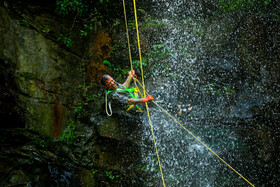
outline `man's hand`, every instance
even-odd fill
[[[130,71],[129,72],[129,76],[132,78],[137,78],[136,74],[135,76],[135,72],[136,71],[132,70]]]
[[[149,101],[150,100],[154,100],[153,96],[149,95],[148,96],[142,99],[143,103],[145,103]]]
[[[136,71],[132,70],[127,73],[129,74],[126,80],[123,84],[124,86],[128,88],[130,85],[130,84],[134,77],[137,78],[136,74],[135,76],[135,72]]]

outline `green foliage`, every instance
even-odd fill
[[[93,86],[93,83],[92,83],[88,85],[78,85],[78,89],[82,92],[83,104],[82,102],[77,105],[73,110],[74,113],[76,117],[81,117],[81,116],[83,113],[83,106],[88,104],[88,102],[93,101],[94,101],[101,98],[102,97],[101,94],[87,94],[89,88],[90,90]],[[71,122],[64,131],[61,137],[59,138],[64,142],[65,142],[70,145],[71,144],[73,143],[75,132],[76,128],[77,120],[71,120]]]
[[[79,115],[82,109],[82,106],[80,102],[79,105],[74,109],[75,110],[73,111]]]
[[[154,45],[153,44],[152,49],[156,51],[161,51],[159,50],[164,49],[164,45],[160,44],[156,44],[158,45]]]
[[[91,171],[93,175],[97,174],[98,170],[94,169],[91,170]]]
[[[103,97],[101,93],[96,94],[92,93],[88,93],[91,92],[94,88],[94,83],[91,83],[87,85],[86,84],[84,85],[78,85],[79,92],[81,93],[83,100],[84,104],[80,103],[79,104],[74,110],[79,116],[81,113],[82,107],[83,105],[87,105],[89,103],[87,102],[92,102],[102,98]]]
[[[156,44],[151,47],[150,53],[146,53],[145,55],[147,59],[146,62],[149,66],[149,70],[151,71],[158,70],[163,74],[167,76],[169,76],[170,71],[170,65],[169,63],[171,58],[174,57],[175,53],[168,47],[162,44]],[[145,62],[144,59],[143,62]]]
[[[136,10],[144,15],[147,15],[146,11],[143,9],[138,9]]]
[[[113,66],[110,61],[106,60],[105,61],[104,59],[103,64],[107,65],[111,68]]]
[[[50,146],[52,141],[52,140],[47,138],[43,138],[41,139],[34,139],[32,142],[37,146],[41,147],[42,148],[46,148]]]
[[[222,88],[218,88],[220,87],[216,84],[218,83],[211,83],[207,85],[206,84],[206,88],[209,94],[212,95],[220,96],[225,95],[229,95],[234,94],[235,91],[234,90],[230,85],[224,86]]]
[[[73,144],[74,136],[74,132],[76,128],[76,122],[71,120],[71,122],[64,131],[61,137],[60,138],[62,141],[67,143],[68,145]]]
[[[224,93],[229,94],[233,94],[234,93],[234,89],[229,85],[228,86],[224,86],[223,89]]]
[[[158,173],[159,171],[160,173],[160,168],[158,166],[158,160],[156,155],[153,156],[148,158],[149,162],[149,165],[139,165],[137,169],[139,171],[154,172]]]
[[[24,26],[28,26],[28,23],[26,19],[22,19],[20,22],[20,25]]]
[[[206,89],[207,89],[209,94],[214,95],[220,95],[220,91],[217,91],[216,86],[218,84],[214,83],[209,83],[211,84],[206,85]]]
[[[132,62],[134,70],[138,70],[141,71],[141,67],[140,60],[133,60]],[[142,67],[144,67],[142,68],[147,67],[148,61],[146,58],[142,57]]]
[[[47,33],[51,32],[50,31],[50,29],[47,25],[42,31],[42,32]]]
[[[114,71],[113,76],[116,78],[120,78],[126,75],[127,75],[127,73],[131,70],[123,68],[122,69],[121,65],[113,65],[110,61],[106,60],[104,60],[103,63],[104,64],[110,68],[110,69]]]
[[[74,43],[69,35],[70,34],[59,34],[59,37],[57,38],[58,42],[60,40],[64,41],[62,42],[67,46],[65,47],[69,47],[73,45]]]
[[[110,0],[100,0],[98,1],[102,4],[105,3],[109,3]]]
[[[80,30],[80,36],[84,37],[88,36],[89,32],[89,31],[93,30],[93,26],[91,25],[99,25],[103,22],[109,23],[108,19],[113,19],[111,18],[115,16],[112,16],[111,11],[114,6],[118,2],[113,2],[109,0],[99,0],[95,1],[81,0],[56,0],[56,10],[57,14],[73,18],[73,22],[71,28],[70,26],[69,33],[73,29],[75,24],[78,23],[82,25],[79,30]],[[58,38],[58,40],[62,40],[64,44],[68,47],[72,46],[74,43],[69,35],[68,36],[69,32],[65,34],[60,34]],[[43,30],[44,34],[49,32],[48,28]]]
[[[45,140],[40,140],[39,143],[40,148],[41,147],[45,147],[46,145],[46,144]]]
[[[116,51],[120,50],[122,47],[124,49],[126,46],[123,44],[114,44],[112,47],[113,50]]]
[[[86,102],[94,101],[101,97],[101,95],[93,94],[88,94],[84,93],[83,95],[82,93],[83,98],[85,98],[85,102],[88,103]]]
[[[144,17],[142,22],[141,20],[141,24],[139,24],[140,29],[143,30],[150,31],[154,32],[152,31],[157,31],[159,29],[163,28],[169,24],[164,21],[165,20],[159,19],[161,20],[157,19],[153,18],[153,17],[148,15],[144,10],[140,9],[141,10],[137,9],[142,13],[143,13]]]
[[[114,179],[115,178],[112,174],[112,171],[105,171],[106,176],[110,178],[110,179]]]
[[[128,28],[134,28],[136,23],[135,24],[135,20],[128,20]]]
[[[201,28],[197,28],[199,29],[194,29],[193,33],[196,34],[196,33],[201,34],[205,33],[207,31],[205,31]]]
[[[145,166],[139,166],[141,167],[137,168],[138,171],[142,171],[149,172],[151,170],[147,168],[149,167]]]
[[[153,62],[153,61],[157,62],[155,61],[161,60],[161,64],[163,59],[164,62],[167,62],[167,57],[174,55],[174,52],[171,51],[170,48],[162,44],[156,44],[158,45],[153,45],[151,48],[151,53],[147,53],[147,54],[150,58],[149,57],[149,61]]]
[[[88,32],[92,30],[94,28],[91,26],[86,25],[88,24],[84,24],[84,29],[82,30],[80,30],[80,35],[83,36],[87,36]]]
[[[105,174],[108,178],[112,180],[117,179],[118,179],[122,180],[123,178],[119,175],[113,174],[113,171],[105,171]]]
[[[225,12],[234,11],[240,11],[244,10],[258,7],[262,7],[267,6],[270,2],[271,4],[271,0],[219,0],[218,3],[218,7]]]
[[[123,177],[115,172],[111,171],[106,171],[105,169],[105,171],[94,169],[91,170],[91,171],[93,175],[96,175],[100,177],[105,177],[110,179],[111,180],[123,180]]]
[[[63,15],[64,16],[69,14],[70,13],[75,13],[80,16],[84,13],[82,12],[87,12],[88,10],[88,6],[82,1],[84,0],[57,0],[56,2],[57,6],[56,10],[59,15]]]

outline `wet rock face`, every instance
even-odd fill
[[[258,82],[259,86],[263,87],[263,90],[266,90],[266,94],[269,94],[274,97],[279,97],[279,82],[280,78],[279,74],[280,66],[280,57],[278,51],[279,51],[280,43],[279,44],[280,36],[278,31],[280,27],[279,23],[268,19],[262,18],[255,16],[250,16],[246,21],[246,26],[240,34],[239,41],[238,43],[242,66],[245,70],[250,82]]]
[[[0,59],[0,73],[1,71],[0,80],[0,114],[2,121],[7,123],[2,123],[1,128],[7,128],[24,127],[24,116],[23,111],[18,107],[16,102],[14,96],[18,89],[14,81],[14,75],[13,68],[9,67],[9,64],[5,63],[4,59]]]
[[[99,137],[92,131],[84,135],[79,133],[84,133],[80,127],[80,131],[76,132],[79,137],[75,139],[75,143],[70,146],[58,141],[54,142],[50,138],[25,129],[15,129],[1,130],[0,147],[1,154],[0,165],[0,186],[19,185],[43,186],[47,185],[56,186],[92,186],[107,185],[112,186],[120,184],[126,186],[131,186],[140,185],[143,183],[139,180],[140,174],[135,168],[139,165],[135,165],[140,154],[138,148],[133,143],[124,141],[118,141],[109,138]]]
[[[248,173],[252,175],[256,174],[252,171],[258,171],[258,181],[255,183],[271,185],[278,184],[279,182],[278,178],[274,177],[279,175],[279,167],[280,161],[278,157],[280,150],[278,145],[280,140],[279,131],[279,127],[278,125],[280,121],[279,110],[279,102],[272,102],[265,105],[256,107],[252,107],[251,109],[254,114],[251,118],[239,121],[238,124],[241,127],[238,133],[241,137],[244,137],[244,141],[248,147],[248,152],[245,154],[249,157],[243,157],[243,163],[247,163],[245,164],[252,169]],[[250,158],[250,160],[247,159]]]
[[[12,1],[0,5],[0,95],[0,118],[9,121],[0,127],[1,136],[0,185],[25,185],[82,186],[94,186],[103,185],[112,186],[120,184],[127,186],[134,186],[142,183],[139,179],[140,174],[136,169],[139,162],[139,147],[126,137],[127,129],[113,119],[109,120],[102,113],[104,102],[102,97],[96,95],[100,93],[99,79],[103,73],[110,73],[108,68],[101,62],[110,57],[112,50],[111,37],[106,29],[101,29],[87,38],[86,42],[80,38],[80,30],[73,29],[73,34],[76,45],[71,48],[66,47],[57,41],[58,33],[63,32],[68,32],[74,21],[65,18],[57,19],[57,15],[53,15],[55,6],[49,2],[28,1],[19,3]],[[63,142],[59,139],[64,133],[68,136],[73,136],[74,140],[70,143]],[[75,132],[69,131],[67,127],[71,120],[75,122],[76,128]],[[94,85],[81,92],[80,86],[89,83],[94,83]],[[85,93],[89,96],[96,96],[96,100],[87,100]],[[50,27],[50,32],[45,34],[42,30],[46,27]],[[15,129],[9,129],[16,127],[26,128],[25,130]],[[79,114],[73,109],[80,109]],[[88,63],[83,62],[86,58]]]
[[[14,15],[1,7],[0,9],[1,15],[1,46],[0,44],[2,63],[9,67],[13,67],[13,81],[17,90],[12,93],[18,108],[24,110],[26,118],[26,125],[31,129],[56,138],[61,134],[61,130],[63,125],[69,116],[69,108],[74,105],[78,98],[76,96],[73,88],[77,87],[82,78],[76,69],[79,67],[79,57],[64,49],[60,48],[58,44],[46,38],[35,30],[30,25],[26,26],[21,24],[19,20],[13,17]],[[38,124],[39,120],[42,124]]]
[[[65,155],[60,143],[52,143],[51,138],[43,137],[36,133],[26,130],[17,130],[1,130],[1,159],[0,164],[1,172],[0,182],[1,186],[18,185],[29,185],[34,186],[57,185],[61,186],[80,185],[77,173],[80,171],[85,174],[89,174],[91,172],[84,169],[77,169]],[[95,185],[95,183],[87,179],[88,185]]]

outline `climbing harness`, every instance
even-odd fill
[[[105,99],[106,97],[106,103],[105,101],[106,107],[106,112],[108,116],[111,116],[112,115],[111,104],[110,102],[108,103],[110,111],[110,115],[107,111],[107,103],[108,94],[115,91],[121,91],[128,92],[132,98],[137,99],[139,98],[139,94],[142,95],[142,94],[137,86],[134,88],[126,88],[125,86],[121,85],[116,88],[118,89],[112,90],[107,91],[106,95]],[[131,110],[134,106],[136,106],[139,111],[144,112],[138,105],[137,105],[127,105],[123,107],[126,108],[126,112],[127,111]]]
[[[139,98],[139,94],[142,96],[141,92],[138,87],[137,84],[135,88],[133,88],[133,93],[131,92],[129,92],[132,97],[133,98],[138,99]],[[138,107],[136,108],[143,113],[144,111],[137,105],[128,105],[128,107],[126,111],[127,111],[131,110],[134,106]]]
[[[227,163],[206,145],[194,135],[178,121],[165,110],[159,105],[154,101],[152,102],[155,104],[164,112],[170,117],[177,123],[193,137],[206,148],[212,153],[225,164],[236,173],[249,184],[252,186],[254,186],[253,184],[238,172]],[[142,88],[143,89],[144,97],[146,97],[146,94],[149,95],[146,91],[145,88],[142,63],[141,53],[141,49],[139,35],[138,25],[137,16],[137,12],[135,0],[133,0],[135,17],[135,23],[136,29],[139,54],[140,67],[141,71],[142,81],[142,85],[139,80],[134,78],[134,81],[138,83]],[[159,156],[154,134],[151,119],[149,112],[148,104],[146,103],[145,102],[147,113],[149,120],[152,134],[157,157],[163,185],[165,187],[165,183],[162,169]],[[131,71],[133,69],[131,55],[128,30],[126,14],[125,5],[125,0],[123,0],[124,13],[126,29],[128,44],[129,54],[131,67]]]

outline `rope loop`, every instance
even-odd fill
[[[106,107],[105,105],[107,115],[109,116],[113,116],[112,115],[111,103],[109,102],[107,105],[108,100],[107,102],[107,95],[108,95],[106,91],[105,93],[105,103]],[[110,113],[108,113],[108,104],[109,106]]]

